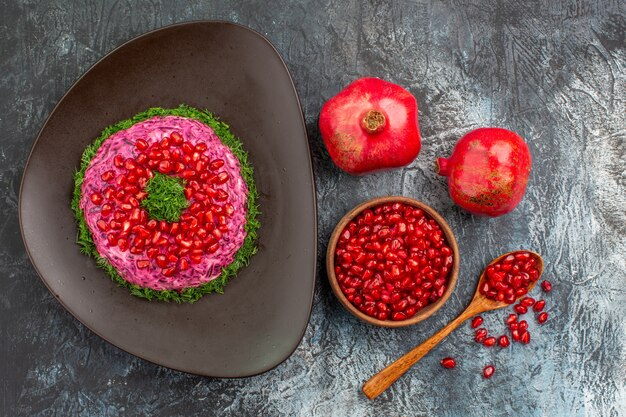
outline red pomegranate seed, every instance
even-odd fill
[[[109,233],[108,235],[107,233],[107,238],[108,244],[112,247],[117,246],[118,240],[117,236],[114,234],[113,233]]]
[[[491,347],[495,345],[497,340],[496,339],[495,337],[491,336],[486,338],[485,338],[483,342],[483,345],[487,347]]]
[[[219,169],[223,166],[224,166],[224,160],[220,159],[217,159],[210,162],[209,168],[211,171],[215,171]]]
[[[476,316],[472,321],[471,326],[472,328],[476,328],[480,326],[483,322],[483,320],[481,316]]]
[[[141,151],[148,149],[148,144],[146,140],[144,139],[137,139],[135,143],[136,148]]]
[[[552,285],[549,281],[545,280],[544,280],[541,285],[543,291],[546,292],[546,293],[551,291],[552,289]]]
[[[546,304],[545,300],[541,300],[537,301],[533,307],[533,308],[536,312],[540,312],[545,308],[545,304]]]
[[[520,338],[521,343],[526,344],[530,343],[530,334],[528,331],[524,331],[526,332],[521,333]]]
[[[183,271],[189,269],[189,263],[187,259],[185,258],[180,258],[179,263],[179,270]]]
[[[96,205],[101,205],[103,201],[103,197],[101,193],[96,192],[92,194],[91,193],[90,200]]]
[[[131,171],[133,170],[137,167],[137,163],[131,158],[127,158],[124,162],[124,166],[127,170]]]
[[[538,323],[542,324],[546,322],[548,318],[548,313],[546,312],[541,312],[537,317],[537,319]]]
[[[100,213],[102,217],[108,217],[111,213],[113,209],[110,203],[104,203],[102,206],[101,211]]]
[[[162,274],[167,277],[169,277],[173,275],[175,273],[176,269],[175,267],[170,267],[162,270]]]
[[[164,161],[159,162],[158,167],[159,172],[163,173],[161,174],[166,174],[170,172],[172,168],[171,162],[167,160],[162,160]]]
[[[167,257],[164,255],[157,255],[155,259],[156,261],[157,266],[158,266],[161,268],[166,268],[168,264]]]
[[[135,173],[133,171],[126,176],[126,182],[129,184],[134,184],[137,182],[137,177]],[[129,185],[129,189],[131,186]]]
[[[173,132],[170,134],[170,138],[173,144],[176,145],[180,145],[182,144],[184,139],[183,138],[178,132]]]
[[[509,338],[505,335],[503,335],[498,338],[498,344],[503,348],[505,348],[509,346],[510,344]]]
[[[112,170],[108,170],[101,175],[101,179],[106,182],[108,182],[115,178],[115,172]]]
[[[506,320],[506,324],[510,325],[511,324],[517,322],[517,320],[518,316],[515,314],[509,314]]]
[[[117,244],[117,245],[121,251],[125,251],[128,249],[129,245],[128,240],[125,238],[119,238]]]
[[[224,206],[225,214],[226,212],[227,216],[232,216],[230,215],[234,214],[235,209],[234,208],[231,204],[225,204]]]
[[[522,315],[527,313],[527,307],[524,307],[526,306],[520,304],[516,304],[514,307],[515,311],[519,314]]]
[[[137,156],[136,161],[138,164],[143,165],[148,161],[148,157],[146,154],[142,153]]]
[[[487,335],[487,331],[485,328],[481,328],[475,331],[475,341],[480,343],[481,342],[484,340]]]
[[[119,168],[123,167],[124,163],[124,159],[122,155],[118,154],[114,157],[114,165]]]
[[[101,219],[96,222],[97,226],[101,231],[105,232],[109,229],[109,225],[103,220]]]
[[[197,161],[194,167],[197,172],[201,172],[205,169],[206,163],[206,162],[202,160],[198,160],[200,161]]]
[[[216,191],[218,192],[217,193],[215,199],[218,201],[224,201],[228,199],[229,198],[229,194],[225,191],[221,189]]]
[[[195,151],[194,147],[187,142],[184,142],[182,145],[182,149],[185,154],[191,156],[194,152]]]
[[[524,297],[520,302],[523,306],[528,307],[530,307],[534,305],[535,304],[535,300],[531,297]]]
[[[146,268],[150,265],[150,261],[148,260],[137,260],[136,263],[137,268],[142,269]]]
[[[514,341],[519,341],[520,339],[520,335],[519,330],[515,329],[512,329],[511,334]]]
[[[521,332],[525,332],[528,328],[528,324],[526,320],[523,320],[518,323],[518,330]]]
[[[228,173],[224,172],[222,172],[218,174],[216,178],[216,183],[218,184],[222,184],[226,183],[229,179],[229,177]]]
[[[487,365],[483,370],[483,375],[485,379],[488,379],[492,377],[495,371],[495,367],[492,365]]]
[[[208,147],[207,147],[206,143],[202,142],[201,142],[197,144],[196,143],[195,150],[198,152],[202,153],[206,151]]]
[[[440,362],[441,366],[442,366],[447,369],[451,369],[455,367],[456,366],[456,362],[453,358],[449,357],[445,357],[447,358],[443,358]]]

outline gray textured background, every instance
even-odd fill
[[[0,354],[0,413],[7,416],[230,415],[375,416],[477,416],[490,415],[611,416],[626,415],[625,324],[626,243],[625,8],[623,1],[552,0],[548,1],[331,1],[213,2],[194,0],[113,1],[0,0]],[[53,106],[78,77],[108,51],[135,36],[166,24],[199,19],[224,19],[250,26],[267,36],[283,56],[293,76],[306,118],[318,185],[320,269],[311,321],[299,349],[283,364],[266,374],[242,380],[210,379],[183,374],[142,361],[104,342],[66,312],[40,281],[27,259],[20,237],[17,214],[19,184],[29,149]],[[348,315],[333,297],[322,268],[326,240],[341,215],[358,202],[383,194],[403,194],[421,199],[440,211],[457,234],[462,257],[458,287],[444,308],[428,321],[404,330],[371,328]],[[469,300],[483,265],[499,253],[523,247],[542,252],[547,263],[546,276],[556,284],[549,301],[550,322],[539,328],[530,316],[531,345],[489,350],[472,343],[469,325],[462,326],[379,399],[370,403],[360,392],[361,383],[384,365],[423,340],[455,316]],[[331,163],[318,135],[317,118],[321,104],[353,79],[368,74],[402,84],[418,97],[423,149],[417,160],[405,169],[358,178],[341,173]],[[448,198],[445,183],[432,172],[433,158],[448,154],[461,134],[485,124],[511,128],[527,139],[535,160],[528,191],[517,210],[498,219],[476,218],[457,210]],[[502,331],[504,311],[485,315],[486,324],[496,332]],[[443,370],[437,362],[445,355],[454,355],[461,364],[453,371]],[[479,373],[487,363],[495,363],[498,372],[486,382]]]

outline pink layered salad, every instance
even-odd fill
[[[238,158],[220,140],[209,126],[197,120],[178,116],[153,117],[112,135],[101,146],[85,172],[80,205],[99,255],[108,260],[124,280],[141,287],[157,290],[179,290],[204,284],[219,276],[223,267],[232,263],[245,238],[247,186],[241,175]],[[155,218],[145,204],[150,183],[158,175],[174,178],[180,185],[186,204],[182,207],[177,222]]]

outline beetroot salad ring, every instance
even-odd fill
[[[128,288],[133,295],[150,300],[192,302],[211,292],[222,292],[229,279],[245,266],[256,251],[256,234],[259,227],[256,186],[253,180],[253,171],[241,142],[234,136],[227,125],[208,112],[182,105],[175,109],[152,108],[109,127],[84,151],[80,167],[75,174],[75,187],[71,205],[78,224],[77,242],[83,252],[95,258],[98,264],[118,285]]]

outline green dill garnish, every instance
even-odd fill
[[[239,269],[248,265],[250,259],[257,251],[257,232],[260,226],[258,219],[259,211],[257,203],[258,193],[253,178],[253,169],[248,160],[248,155],[239,139],[231,132],[228,125],[220,121],[218,117],[207,111],[200,110],[184,105],[174,109],[151,108],[129,119],[121,121],[104,129],[101,134],[94,142],[87,146],[81,158],[81,165],[74,175],[75,184],[71,206],[77,220],[77,242],[82,252],[95,258],[96,264],[106,272],[115,283],[130,290],[132,295],[150,300],[185,302],[192,303],[200,299],[203,295],[215,292],[223,294],[224,287]],[[180,291],[172,290],[155,290],[134,285],[123,279],[106,258],[101,257],[97,251],[83,213],[80,207],[81,189],[84,179],[85,172],[100,146],[112,135],[119,131],[127,129],[135,124],[152,118],[174,116],[185,117],[197,120],[211,127],[222,143],[226,145],[239,160],[241,175],[248,187],[247,206],[244,243],[235,255],[233,262],[223,268],[220,275],[209,282],[193,288],[186,288]]]
[[[188,202],[184,194],[184,183],[182,179],[155,172],[153,177],[147,183],[145,189],[148,195],[141,203],[142,207],[146,209],[150,217],[156,220],[164,220],[171,223],[179,221],[181,213],[188,206]]]

